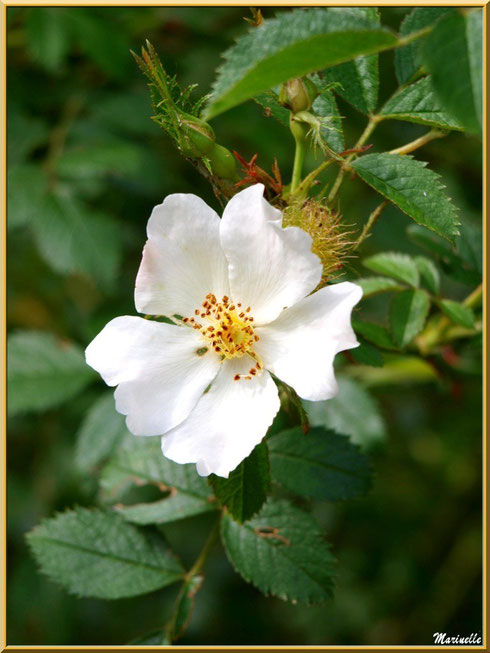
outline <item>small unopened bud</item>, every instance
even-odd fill
[[[230,151],[224,147],[215,143],[213,148],[207,155],[209,159],[213,173],[220,178],[231,180],[236,180],[238,177],[236,159]]]
[[[179,146],[184,156],[192,158],[198,158],[209,155],[215,144],[215,135],[213,130],[209,124],[202,120],[189,114],[183,113],[179,113]]]
[[[294,113],[307,110],[311,108],[313,102],[318,95],[318,91],[316,86],[310,79],[305,77],[292,79],[284,83],[279,94],[279,103],[288,108]]]

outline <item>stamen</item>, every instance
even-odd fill
[[[255,334],[252,326],[253,318],[249,314],[251,310],[250,305],[243,311],[238,312],[242,306],[241,302],[233,303],[228,296],[224,295],[220,303],[214,294],[208,293],[200,308],[194,309],[194,315],[201,318],[202,322],[196,321],[194,317],[186,317],[182,318],[183,323],[199,331],[205,342],[224,360],[249,356],[255,364],[246,375],[237,373],[233,379],[238,380],[242,378],[249,380],[258,374],[262,367],[260,358],[253,349],[254,344],[259,341],[259,336]]]

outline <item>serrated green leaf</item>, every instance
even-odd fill
[[[334,90],[349,103],[365,115],[370,113],[376,108],[379,84],[378,69],[378,55],[372,55],[368,57],[360,56],[351,61],[329,69],[325,71],[325,79],[331,82],[338,82],[341,86]]]
[[[397,79],[400,84],[405,84],[413,78],[422,65],[421,50],[424,42],[423,38],[416,40],[401,48],[395,49],[395,67]],[[405,18],[400,27],[400,36],[404,37],[430,26],[451,9],[447,7],[419,7],[412,10]]]
[[[358,333],[365,337],[365,339],[380,347],[387,350],[397,349],[391,338],[389,332],[382,326],[374,323],[357,320],[352,320],[352,325],[356,333]]]
[[[395,46],[396,36],[385,28],[381,28],[372,17],[372,11],[360,8],[311,8],[285,12],[273,19],[266,20],[260,28],[255,28],[236,42],[225,54],[225,63],[219,71],[211,100],[206,112],[206,119],[211,118],[236,105],[292,78],[300,76],[351,60],[360,55],[374,53]]]
[[[434,294],[438,294],[440,283],[440,277],[439,272],[435,264],[428,258],[422,256],[418,256],[413,259],[419,271],[422,283],[428,290]]]
[[[348,436],[352,442],[362,447],[371,445],[386,438],[386,427],[376,402],[365,388],[356,380],[344,376],[338,378],[339,391],[336,397],[328,401],[304,402],[312,426],[323,426]]]
[[[444,111],[434,93],[430,76],[428,76],[407,87],[400,90],[388,100],[379,113],[387,119],[395,119],[446,129],[463,130],[462,125],[455,119]]]
[[[323,73],[326,80],[340,84],[335,90],[340,96],[365,115],[371,113],[376,107],[378,95],[379,80],[378,63],[378,55],[373,55],[368,57],[360,56],[349,62],[328,69]],[[371,19],[379,25],[379,13],[377,8],[364,8]]]
[[[284,501],[272,501],[268,500],[258,515],[241,526],[228,515],[224,515],[221,524],[221,535],[227,556],[234,568],[246,581],[250,582],[266,595],[274,595],[284,600],[297,601],[309,603],[322,601],[332,596],[334,559],[317,525],[308,514]]]
[[[428,294],[423,290],[414,289],[404,291],[396,295],[393,300],[390,307],[390,327],[392,336],[395,343],[401,348],[407,346],[423,328],[427,317],[430,306],[430,300]]]
[[[460,303],[450,300],[441,300],[439,304],[442,310],[450,320],[459,325],[469,329],[473,328],[475,324],[475,316],[472,309]]]
[[[100,283],[102,287],[109,290],[113,287],[122,256],[122,244],[120,227],[113,218],[84,206],[73,198],[68,196],[51,194],[44,197],[32,222],[34,237],[41,256],[52,269],[62,274],[73,273],[80,273],[91,278]]]
[[[317,115],[327,119],[321,129],[321,133],[324,140],[334,151],[341,152],[345,149],[342,125],[334,95],[331,90],[327,89],[319,94],[313,103],[312,108]]]
[[[459,232],[457,228],[459,222],[456,215],[456,209],[445,192],[438,175],[425,167],[426,163],[414,159],[407,155],[383,153],[362,156],[352,164],[358,175],[378,192],[396,205],[419,224],[428,228],[453,243]]]
[[[77,437],[77,442],[75,458],[78,467],[85,470],[91,469],[109,456],[128,433],[125,421],[125,417],[116,411],[113,392],[106,392],[95,401],[87,413],[80,427]]]
[[[131,505],[116,504],[114,508],[126,521],[140,525],[159,524],[169,523],[196,516],[197,515],[216,510],[216,504],[211,502],[211,497],[206,500],[202,498],[193,496],[188,493],[176,490],[170,492],[165,498],[149,503],[138,503]]]
[[[146,533],[127,523],[114,513],[78,508],[44,521],[27,535],[27,540],[43,572],[70,592],[79,596],[112,599],[134,596],[150,592],[173,583],[183,577],[184,569],[168,548],[163,538],[154,533]]]
[[[7,187],[7,196],[8,200],[7,209],[7,224],[9,229],[21,226],[32,222],[39,210],[39,205],[46,191],[47,185],[46,180],[46,176],[40,166],[29,164],[11,166],[8,172]]]
[[[267,445],[265,441],[255,447],[251,454],[245,459],[240,464],[236,469],[232,471],[227,479],[211,474],[210,481],[215,494],[222,507],[226,507],[231,516],[241,524],[259,511],[266,499],[270,484],[270,476],[269,459]]]
[[[423,62],[431,74],[434,89],[444,108],[453,115],[470,132],[477,133],[481,131],[482,113],[482,39],[483,35],[482,22],[482,9],[474,9],[464,14],[455,10],[440,19],[426,40],[423,50]]]
[[[69,51],[71,35],[69,29],[66,9],[59,7],[41,7],[31,9],[28,15],[26,24],[27,34],[26,44],[30,55],[34,61],[50,72],[56,72],[64,61]]]
[[[274,118],[283,125],[289,129],[290,111],[281,105],[279,104],[277,96],[273,91],[269,91],[266,93],[262,93],[253,98],[254,100],[265,109],[266,115]]]
[[[366,340],[358,336],[359,346],[351,350],[350,349],[350,354],[355,361],[361,364],[376,367],[383,367],[383,357],[380,351]]]
[[[204,478],[198,476],[194,465],[180,465],[164,457],[161,451],[160,439],[131,437],[109,462],[103,470],[101,476],[101,486],[105,493],[106,500],[113,501],[133,484],[141,485],[147,483],[157,485],[162,491],[170,493],[164,498],[151,504],[118,505],[117,508],[125,519],[139,524],[172,522],[214,509],[210,491]]]
[[[366,493],[370,486],[371,472],[368,459],[359,451],[358,447],[350,442],[348,437],[318,426],[310,429],[305,435],[300,427],[284,431],[269,439],[271,470],[273,479],[293,492],[305,496],[325,500],[338,500],[352,498]]]
[[[397,291],[405,288],[395,280],[387,277],[367,277],[365,278],[360,278],[355,280],[355,283],[361,287],[363,291],[363,298],[390,291]]]
[[[31,331],[19,331],[8,337],[8,351],[7,355],[8,413],[12,415],[28,411],[42,411],[60,404],[74,396],[96,377],[94,373],[85,363],[83,352],[78,346],[59,339],[50,333]]]
[[[418,286],[419,282],[419,272],[417,266],[411,257],[405,254],[394,252],[383,252],[367,258],[362,261],[363,265],[374,272],[384,274],[403,282],[413,286]]]

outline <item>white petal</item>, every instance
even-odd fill
[[[146,314],[171,316],[175,314],[189,317],[193,315],[196,308],[200,307],[208,293],[213,293],[219,298],[229,294],[227,263],[220,244],[219,233],[220,217],[202,200],[193,194],[174,194],[167,197],[162,204],[153,209],[147,228],[148,240],[144,248],[142,261],[137,275],[135,293],[135,304],[138,312]]]
[[[333,359],[338,352],[359,346],[350,323],[351,312],[354,305],[358,303],[362,295],[360,287],[352,283],[344,282],[323,288],[282,313],[277,320],[266,326],[257,328],[256,332],[260,339],[254,348],[261,357],[265,366],[279,378],[294,388],[300,397],[311,400],[329,399],[336,395],[338,389],[334,374]]]
[[[256,324],[267,324],[276,318],[284,307],[291,306],[314,290],[321,278],[322,268],[320,261],[311,251],[312,241],[307,233],[296,227],[282,228],[282,213],[271,206],[263,197],[264,185],[258,184],[242,191],[234,196],[226,206],[220,226],[221,242],[229,264],[230,291],[234,302],[241,302],[243,306],[251,306],[251,312]]]
[[[226,360],[210,389],[200,400],[196,407],[185,421],[162,438],[162,450],[165,456],[179,463],[197,463],[197,472],[203,476],[213,473],[225,478],[244,459],[263,438],[272,422],[280,406],[277,389],[269,373],[265,371],[250,380],[246,379],[234,380],[235,374],[246,374],[254,362],[246,356],[239,359]]]
[[[118,385],[115,395],[117,411],[126,415],[128,428],[134,435],[161,435],[186,419],[206,388],[217,374],[220,364],[220,358],[210,349],[202,356],[196,352],[206,345],[196,331],[186,327],[179,327],[135,317],[127,316],[112,319],[86,349],[86,362],[99,372],[106,383],[111,386]]]

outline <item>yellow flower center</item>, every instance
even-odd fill
[[[253,351],[253,346],[259,339],[252,326],[254,319],[250,314],[251,307],[243,308],[241,303],[234,304],[227,296],[223,296],[222,300],[218,301],[213,293],[209,293],[200,307],[194,311],[194,316],[182,318],[184,323],[199,331],[208,345],[218,354],[222,357],[222,361],[227,359],[238,358],[248,355],[254,362],[247,375],[237,374],[233,379],[238,380],[244,378],[249,380],[263,369],[262,359]]]

